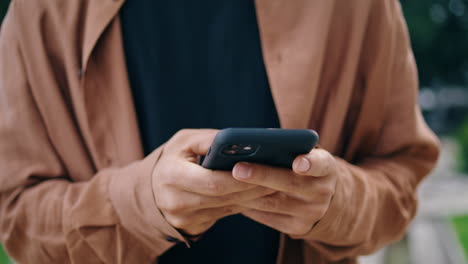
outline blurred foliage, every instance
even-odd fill
[[[0,246],[0,264],[5,264],[10,263],[9,259],[3,249],[1,245]]]
[[[401,0],[411,37],[413,48],[418,65],[420,76],[421,85],[437,87],[444,85],[458,85],[467,87],[468,79],[468,0]]]
[[[468,118],[462,125],[456,136],[459,146],[459,166],[461,171],[467,174],[468,174]]]
[[[457,234],[459,241],[460,241],[465,253],[466,258],[468,259],[468,216],[464,215],[466,216],[456,216],[451,219],[452,224]]]

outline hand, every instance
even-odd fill
[[[197,164],[199,155],[205,155],[209,148],[218,130],[182,130],[177,133],[165,144],[163,152],[153,172],[153,187],[156,203],[166,219],[171,225],[189,235],[197,235],[204,232],[220,218],[247,210],[238,204],[270,194],[275,191],[252,184],[240,182],[232,178],[231,172],[214,171],[203,168]]]
[[[322,149],[315,149],[308,154],[298,156],[293,163],[293,170],[247,163],[237,163],[233,170],[233,177],[241,182],[253,184],[266,187],[277,191],[273,194],[237,204],[252,209],[243,213],[244,215],[256,221],[264,224],[286,234],[298,236],[308,233],[312,228],[325,214],[329,207],[332,198],[335,192],[335,187],[338,175],[336,161],[330,153]]]

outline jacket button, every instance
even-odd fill
[[[180,240],[174,237],[170,236],[166,236],[166,241],[173,243],[177,243],[181,242]]]

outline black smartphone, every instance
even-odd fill
[[[242,161],[269,165],[288,168],[292,168],[292,164],[295,158],[299,155],[309,153],[315,146],[318,142],[319,136],[314,130],[300,129],[281,129],[259,128],[228,128],[220,131],[216,136],[207,154],[202,160],[202,167],[214,170],[232,170],[235,164]]]

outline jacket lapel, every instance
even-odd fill
[[[297,0],[293,3],[282,0],[256,0],[257,14],[262,43],[262,47],[265,63],[269,77],[270,85],[282,128],[309,128],[314,103],[319,84],[326,46],[328,30],[334,1],[320,0],[315,1],[305,0]],[[311,25],[321,25],[320,27]]]
[[[72,91],[75,102],[75,109],[78,114],[78,121],[83,129],[83,136],[88,145],[90,154],[97,169],[113,166],[123,166],[133,161],[143,159],[143,152],[130,87],[127,76],[127,72],[118,13],[125,0],[103,0],[97,1],[89,0],[86,7],[87,13],[85,21],[81,63],[81,89]]]
[[[117,15],[125,0],[102,0],[96,1],[92,0],[87,2],[86,13],[85,19],[84,36],[82,49],[81,68],[82,74],[86,71],[89,59],[100,37],[103,33],[106,28]]]

